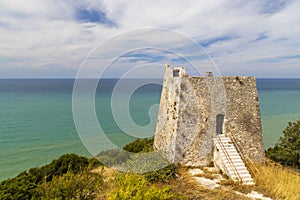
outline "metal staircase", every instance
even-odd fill
[[[240,182],[245,185],[251,185],[255,184],[249,172],[244,163],[235,146],[230,138],[223,135],[218,135],[214,140],[215,147],[219,154],[222,161],[223,168],[224,172],[225,173],[232,179],[237,182]]]

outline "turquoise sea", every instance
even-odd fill
[[[45,164],[65,153],[75,153],[87,156],[91,156],[82,143],[75,128],[72,112],[72,91],[74,80],[70,79],[2,79],[0,82],[0,180],[15,176],[19,173],[32,167],[40,166]],[[300,114],[300,79],[258,79],[258,88],[265,146],[267,148],[273,145],[280,136],[288,121],[296,120]],[[120,130],[114,120],[110,106],[112,89],[117,80],[107,79],[100,82],[101,87],[97,91],[95,98],[95,106],[99,123],[106,134],[114,144],[121,147],[136,138],[127,135]],[[134,122],[141,126],[145,126],[151,121],[148,112],[153,104],[158,104],[160,98],[161,86],[153,84],[149,84],[138,89],[132,96],[129,103],[130,114]],[[155,125],[147,127],[147,131],[154,133]],[[107,149],[104,143],[100,148]]]

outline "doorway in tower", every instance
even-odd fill
[[[216,117],[216,131],[217,135],[222,134],[223,132],[224,115],[225,114],[218,114]]]

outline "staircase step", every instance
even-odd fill
[[[231,174],[231,171],[233,174],[235,170],[236,171],[240,174],[243,174],[248,173],[249,174],[248,170],[244,169],[243,170],[239,170],[235,168],[231,167],[229,167],[228,170]]]
[[[235,157],[233,158],[229,156],[221,156],[221,157],[224,161],[228,161],[227,158],[228,160],[230,157],[230,161],[233,163],[243,163],[242,159],[239,157]]]
[[[233,165],[233,166],[230,164],[224,166],[229,170],[232,170],[230,169],[235,170],[245,170],[245,168],[241,168],[243,169],[240,168],[245,166],[240,165],[236,166],[238,165]]]
[[[225,158],[228,157],[239,157],[241,159],[240,155],[236,153],[232,152],[228,152],[230,153],[226,152],[228,153],[220,152],[221,157]]]
[[[235,146],[232,144],[223,144],[225,145],[216,144],[217,147],[221,149],[225,148],[226,149],[235,149]]]
[[[227,171],[227,175],[231,178],[236,181],[242,181],[243,184],[249,185],[253,185],[255,183],[254,182],[249,172],[239,154],[232,141],[229,137],[225,137],[224,135],[220,135],[219,138],[214,139],[214,143],[216,148],[218,149],[225,168],[225,171]]]
[[[243,163],[244,162],[240,159],[242,158],[231,158],[229,162],[227,159],[229,159],[227,157],[223,157],[224,162],[226,162],[226,160],[229,164],[233,164],[231,163],[236,164],[234,163],[239,164]]]
[[[240,156],[239,155],[225,154],[222,156],[222,154],[220,155],[224,158],[228,158],[227,157],[231,158],[231,160],[238,160],[236,159],[241,160],[242,160]]]
[[[221,148],[218,144],[217,147],[220,151],[223,151],[225,149],[227,151],[233,151],[237,152],[236,148],[233,146]]]
[[[220,145],[226,148],[230,147],[234,147],[234,144],[230,143],[222,142],[223,145]]]
[[[232,152],[225,152],[227,153],[220,151],[220,154],[226,156],[236,156],[240,157],[240,155],[236,152],[230,151]]]
[[[227,162],[229,163],[225,163],[225,166],[228,168],[230,168],[234,166],[235,168],[239,167],[243,167],[246,166],[242,163],[231,163]]]
[[[243,159],[238,158],[240,159],[232,159],[229,161],[228,162],[227,157],[222,157],[222,158],[225,163],[229,163],[242,164],[244,165],[243,161],[241,160]]]
[[[238,175],[234,174],[229,176],[233,179],[241,178],[241,179],[246,181],[247,180],[252,180],[253,181],[252,177],[250,176],[252,175],[242,175],[236,176]]]
[[[235,169],[239,171],[248,171],[248,169],[244,166],[235,166]]]
[[[226,150],[235,149],[236,150],[235,146],[233,145],[223,145],[223,146],[219,144],[215,144],[215,145],[219,150],[225,148]]]
[[[251,177],[248,171],[242,170],[244,171],[240,170],[236,170],[236,173],[235,170],[230,169],[228,170],[229,174],[233,175],[237,173],[241,176],[244,175],[249,175]]]
[[[238,170],[243,170],[241,171],[246,170],[248,171],[248,169],[243,165],[238,165],[240,166],[236,166],[234,167]]]
[[[244,171],[248,171],[246,167],[241,165],[237,166],[235,165],[231,166],[233,165],[227,165],[225,166],[229,169],[236,170]]]
[[[224,155],[229,156],[239,156],[240,158],[240,156],[236,151],[234,152],[235,151],[226,152],[220,151],[220,154],[226,156]]]

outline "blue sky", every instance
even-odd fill
[[[0,78],[74,78],[81,64],[95,47],[101,49],[91,54],[97,59],[97,67],[105,68],[104,64],[110,59],[117,58],[107,72],[107,77],[120,77],[131,68],[153,64],[157,67],[163,66],[166,62],[178,66],[187,66],[183,59],[192,60],[199,68],[213,65],[203,58],[203,52],[199,52],[171,34],[167,37],[158,35],[151,30],[133,32],[117,43],[113,40],[117,37],[122,38],[122,34],[146,27],[155,27],[180,33],[202,45],[211,57],[222,75],[239,75],[263,77],[283,77],[300,78],[300,0],[216,0],[212,1],[200,0],[167,0],[163,1],[159,0],[150,1],[136,0],[129,1],[113,0],[94,1],[88,0],[83,1],[51,0],[28,0],[24,1],[16,0],[0,0]],[[161,45],[162,49],[149,49],[149,42]],[[127,52],[120,52],[120,49],[139,46],[140,49],[131,49]],[[145,68],[145,73],[155,75],[156,70]],[[176,52],[184,52],[184,59],[177,56]],[[104,47],[101,43],[106,43],[105,48]]]

